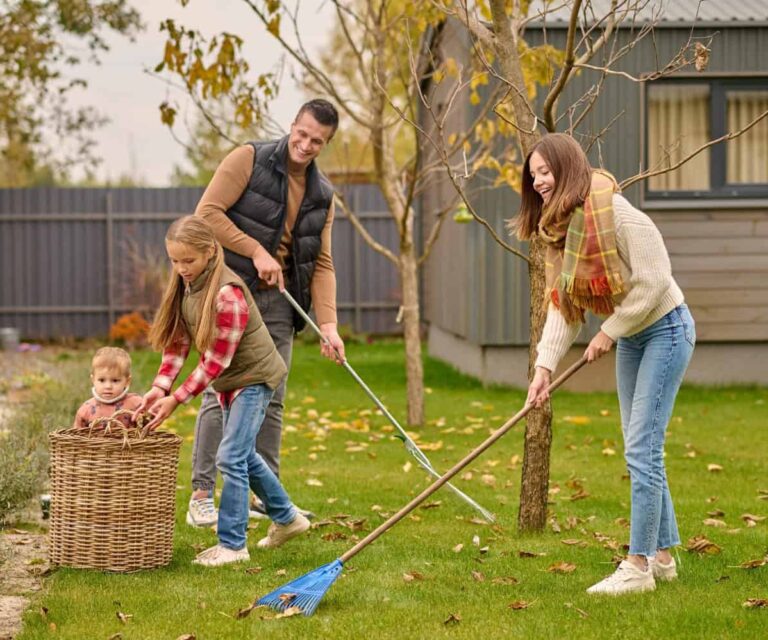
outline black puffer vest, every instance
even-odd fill
[[[242,231],[256,240],[274,256],[277,251],[285,227],[288,180],[286,165],[288,136],[277,141],[249,143],[255,150],[253,169],[248,185],[239,199],[225,214]],[[310,284],[321,245],[321,234],[326,222],[333,195],[333,188],[330,182],[317,168],[313,160],[307,168],[305,194],[299,209],[293,230],[291,251],[288,257],[286,287],[307,313],[311,304]],[[252,292],[256,291],[260,281],[251,258],[225,250],[226,264],[242,278]],[[298,313],[294,313],[294,325],[297,331],[304,327],[304,322]]]

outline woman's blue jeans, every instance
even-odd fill
[[[223,436],[216,455],[216,465],[222,475],[223,483],[218,516],[217,533],[221,546],[237,550],[246,546],[246,536],[249,514],[249,487],[259,496],[266,508],[268,516],[278,524],[289,524],[295,517],[294,508],[289,497],[278,479],[254,448],[254,443],[273,393],[265,384],[247,386],[236,396],[229,407],[223,410]]]
[[[631,486],[631,520],[629,553],[634,555],[653,556],[657,549],[666,549],[680,543],[678,530],[663,459],[665,435],[677,394],[693,352],[695,341],[695,325],[687,306],[682,304],[644,330],[632,336],[618,339],[616,362],[618,391],[626,460]]]

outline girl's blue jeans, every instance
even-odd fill
[[[696,337],[694,321],[686,305],[682,304],[642,331],[632,336],[618,339],[616,361],[617,383],[625,450],[625,456],[631,484],[631,520],[629,553],[634,555],[653,556],[657,549],[666,549],[678,544],[680,540],[663,458],[666,431],[673,410],[675,399],[693,352]]]
[[[254,448],[254,443],[262,423],[273,392],[268,386],[260,384],[246,387],[236,396],[229,407],[223,410],[223,436],[216,455],[216,465],[222,475],[223,481],[219,510],[217,533],[220,545],[227,548],[238,550],[246,546],[246,537],[249,514],[249,486],[262,501],[270,518],[277,524],[288,524],[295,518],[295,510],[289,497],[278,479]]]

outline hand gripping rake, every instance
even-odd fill
[[[440,478],[440,474],[436,471],[429,460],[394,417],[361,378],[345,358],[341,364],[350,374],[396,429],[398,433],[397,437],[403,442],[408,452],[415,458],[419,465],[435,478]],[[315,332],[323,342],[330,346],[327,340],[317,325],[300,306],[286,289],[281,293]],[[493,514],[453,485],[449,483],[447,485],[455,494],[478,511],[486,521],[493,523],[495,519]]]
[[[400,510],[333,562],[324,565],[288,583],[257,600],[254,606],[266,605],[282,612],[289,607],[298,607],[305,616],[312,615],[323,596],[340,574],[345,563],[401,520],[464,468],[489,448],[530,412],[534,405],[527,402],[521,410],[480,445]],[[584,356],[550,384],[547,390],[551,393],[561,385],[587,362]]]

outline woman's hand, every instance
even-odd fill
[[[152,431],[161,425],[164,420],[168,418],[179,404],[175,397],[173,395],[157,400],[148,410],[153,417],[151,421],[145,426],[148,430]]]
[[[147,412],[149,407],[153,406],[159,399],[163,398],[167,395],[164,390],[153,386],[143,397],[141,403],[134,412],[132,416],[132,420],[135,424],[141,414]]]
[[[535,373],[532,381],[529,387],[526,404],[533,404],[539,409],[545,402],[549,400],[549,395],[547,388],[550,383],[551,372],[547,369],[543,367],[536,367]]]
[[[606,334],[601,329],[593,338],[590,342],[584,354],[588,362],[593,362],[610,351],[614,344],[614,341]]]

